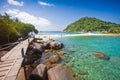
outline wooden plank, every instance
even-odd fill
[[[2,80],[4,76],[2,77],[1,75],[0,80]]]
[[[13,63],[10,63],[6,64],[2,64],[1,63],[0,68],[5,67],[11,66],[12,64]]]
[[[0,77],[6,76],[5,75],[7,71],[3,71],[1,72],[0,73]]]
[[[9,70],[10,66],[6,67],[4,67],[0,68],[0,72],[3,71]]]
[[[5,77],[4,75],[2,80],[15,80],[16,78],[22,63],[23,59],[21,54],[21,50],[23,47],[25,54],[27,50],[29,43],[28,45],[28,40],[24,40],[26,41],[23,41],[20,43],[10,51],[4,56],[2,58],[3,62],[0,62],[1,65],[2,63],[2,65],[0,68],[1,71],[6,70],[8,71],[5,73]],[[9,66],[9,63],[10,61],[11,65]],[[5,66],[4,68],[1,67]],[[9,67],[7,67],[8,65]]]
[[[5,55],[1,58],[3,60],[8,58],[12,53],[12,52],[16,50],[16,48],[17,48],[21,45],[19,44],[17,45],[15,46],[17,47],[15,47],[11,50]]]
[[[16,80],[16,76],[8,76],[10,77],[6,77],[5,80]]]
[[[15,64],[12,68],[8,75],[6,76],[10,76],[17,75],[18,72],[21,66],[21,64]]]
[[[13,63],[13,61],[3,61],[5,62],[1,62],[0,65],[5,64]]]

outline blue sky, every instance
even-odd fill
[[[0,0],[0,13],[4,14],[3,13],[5,12],[9,14],[13,18],[17,17],[17,18],[23,22],[28,23],[30,23],[36,26],[37,29],[43,31],[55,31],[62,30],[69,24],[77,20],[82,17],[88,16],[89,17],[95,17],[105,21],[109,21],[113,22],[118,23],[120,24],[120,0]]]

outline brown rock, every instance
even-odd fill
[[[35,43],[31,44],[33,45],[33,50],[37,52],[43,52],[43,46],[38,43],[33,42]]]
[[[47,69],[45,65],[43,64],[39,64],[32,72],[30,78],[33,78],[31,79],[36,78],[40,78],[38,79],[40,80],[43,79],[41,80],[46,80],[47,76]],[[34,79],[34,80],[35,80],[36,79]]]
[[[57,42],[54,41],[49,43],[50,44],[50,48],[57,50],[63,48],[63,44],[61,42]]]
[[[100,58],[105,59],[109,59],[109,57],[104,54],[100,52],[93,52],[94,55]]]
[[[60,64],[55,63],[51,63],[49,60],[44,63],[46,65],[47,69],[53,68],[54,67]]]
[[[54,55],[50,57],[49,60],[50,63],[57,63],[59,61],[60,57],[58,55]]]
[[[58,52],[57,53],[57,54],[62,55],[66,54],[65,53],[64,51],[60,51]]]
[[[46,65],[47,69],[51,68],[52,62],[51,64],[48,60],[46,63],[43,63]]]
[[[49,70],[48,71],[48,80],[76,80],[73,78],[74,77],[70,75],[70,74],[64,66],[60,65],[59,65],[55,67],[54,67]]]
[[[49,49],[50,48],[50,44],[46,42],[44,44],[43,42],[43,46],[45,49]]]
[[[51,64],[50,67],[52,68],[57,66],[61,64]]]
[[[60,56],[61,59],[65,60],[66,59],[65,56]]]
[[[65,67],[69,72],[73,77],[74,75],[74,73],[71,67],[69,66],[65,66]]]

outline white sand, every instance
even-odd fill
[[[39,38],[44,38],[46,40],[56,38],[68,37],[73,36],[120,36],[120,34],[99,34],[89,33],[85,33],[83,34],[63,34],[59,35],[61,34],[57,35],[37,35],[34,37]]]

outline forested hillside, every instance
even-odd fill
[[[35,31],[33,32],[37,33],[38,32],[32,24],[28,24],[21,22],[16,18],[17,19],[11,19],[9,15],[5,13],[6,14],[2,15],[0,13],[0,44],[3,43],[5,43],[15,41],[17,40],[18,36],[27,37],[29,32]]]
[[[103,33],[120,33],[120,24],[118,24],[110,22],[103,21],[96,18],[88,17],[84,17],[82,18],[81,18],[77,21],[74,22],[66,27],[67,28],[63,30],[65,31],[70,32],[78,31],[79,32],[90,32],[97,31]]]

